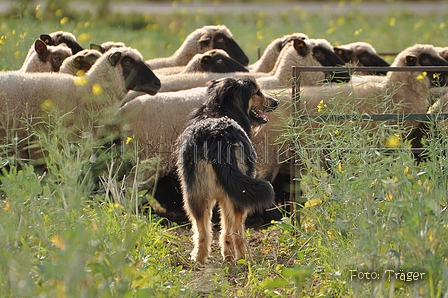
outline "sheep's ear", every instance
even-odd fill
[[[92,43],[90,43],[90,49],[93,49],[98,51],[102,53],[104,53],[105,52],[103,48],[99,45]]]
[[[203,70],[208,70],[210,68],[211,56],[209,55],[205,55],[201,58],[200,63],[202,66]]]
[[[50,35],[46,34],[41,34],[40,37],[41,40],[45,42],[45,44],[50,45],[51,45],[51,43],[52,39],[51,39]]]
[[[308,46],[307,45],[305,41],[301,39],[294,39],[294,47],[300,56],[305,57],[309,52]]]
[[[109,55],[108,59],[111,65],[114,66],[116,65],[119,60],[121,56],[121,52],[114,52],[113,54]]]
[[[77,57],[73,60],[73,64],[76,69],[81,69],[82,67],[82,63],[84,59],[84,57],[80,56]]]
[[[337,47],[333,47],[333,51],[345,62],[349,62],[351,60],[350,58],[353,52],[352,50],[339,48]]]
[[[416,66],[417,64],[417,57],[413,55],[410,55],[406,56],[406,65],[409,66]]]
[[[37,54],[41,57],[43,57],[47,52],[47,46],[43,40],[37,39],[35,42],[34,47]]]

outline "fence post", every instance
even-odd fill
[[[300,226],[300,221],[299,204],[301,204],[301,190],[300,186],[301,178],[300,180],[301,172],[299,158],[297,155],[295,146],[298,144],[291,143],[290,146],[291,146],[290,150],[292,155],[290,161],[290,193],[289,200],[290,212],[292,216],[292,224],[295,225]],[[292,105],[291,116],[293,119],[293,126],[296,130],[299,122],[297,116],[298,106],[300,99],[300,87],[299,72],[297,67],[293,65],[292,70]]]

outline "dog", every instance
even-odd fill
[[[178,138],[176,145],[176,164],[182,192],[183,206],[192,225],[194,248],[191,253],[191,261],[205,264],[211,252],[212,230],[211,218],[214,206],[218,202],[221,229],[220,240],[221,254],[224,260],[232,259],[237,260],[245,258],[247,252],[244,223],[248,214],[273,206],[275,195],[272,185],[268,181],[255,178],[256,160],[256,153],[251,141],[251,133],[269,120],[264,113],[274,110],[278,105],[278,101],[262,92],[254,77],[247,75],[212,80],[207,89],[207,99],[203,104],[191,113],[184,130]]]

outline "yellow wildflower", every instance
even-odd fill
[[[52,100],[48,99],[47,99],[40,105],[41,109],[42,109],[46,111],[50,110],[52,108],[53,104]]]
[[[67,17],[63,17],[60,21],[60,24],[63,25],[67,23],[68,22],[68,18]]]
[[[92,89],[92,93],[97,96],[101,94],[102,94],[103,90],[101,86],[100,85],[95,83],[94,85],[93,83]]]
[[[312,199],[308,201],[305,204],[305,208],[307,208],[318,205],[322,203],[322,200],[320,199]]]
[[[394,135],[392,135],[386,140],[385,144],[386,148],[395,148],[399,146],[400,140],[398,136]]]
[[[87,84],[87,79],[84,75],[83,77],[74,77],[74,84],[78,86],[82,86]]]
[[[129,144],[132,140],[134,138],[130,137],[127,137],[126,142],[126,144]]]
[[[389,25],[392,27],[394,27],[396,23],[396,19],[393,17],[392,17],[389,22]]]

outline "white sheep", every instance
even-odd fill
[[[305,39],[309,37],[303,33],[295,33],[278,38],[273,41],[268,45],[260,58],[254,63],[248,66],[251,72],[263,72],[268,73],[272,71],[274,67],[278,57],[281,51],[288,42],[293,38]]]
[[[68,57],[72,55],[71,49],[66,46],[62,44],[57,46],[46,45],[43,40],[37,39],[34,43],[32,48],[29,52],[29,54],[26,58],[22,66],[19,70],[21,72],[58,72],[64,60]]]
[[[380,56],[379,56],[374,47],[370,44],[366,42],[355,42],[347,44],[334,47],[334,52],[338,54],[345,63],[349,63],[356,66],[369,66],[388,67],[390,64],[386,61]],[[386,71],[375,71],[371,72],[357,72],[358,75],[378,75],[376,74],[384,75],[388,72]]]
[[[213,49],[201,54],[197,54],[190,60],[186,66],[181,66],[161,68],[154,70],[154,73],[159,76],[176,74],[179,73],[206,72],[222,73],[235,72],[248,72],[248,70],[238,62],[234,59],[228,55],[228,53],[223,50],[219,49]]]
[[[147,60],[146,61],[153,70],[164,67],[185,66],[192,59],[195,54],[202,53],[212,49],[223,49],[234,59],[244,66],[248,65],[249,60],[247,56],[233,38],[229,29],[225,25],[211,26],[209,25],[195,30],[188,36],[178,50],[173,55],[169,57],[155,58]]]
[[[59,72],[73,75],[80,76],[84,75],[92,66],[98,59],[103,54],[97,50],[91,49],[85,49],[71,56],[64,60],[60,68]]]
[[[0,75],[0,101],[1,105],[0,122],[0,135],[3,144],[9,144],[18,143],[19,151],[32,139],[32,132],[31,127],[40,125],[50,115],[54,117],[64,115],[63,119],[66,126],[73,129],[76,136],[80,133],[84,134],[95,133],[98,128],[107,123],[112,119],[118,108],[119,102],[129,90],[143,91],[149,94],[156,94],[160,87],[160,81],[149,68],[138,51],[130,48],[112,49],[102,56],[83,77],[76,77],[67,74],[6,72]],[[25,158],[32,158],[32,152],[19,152]]]
[[[262,88],[267,89],[283,88],[289,85],[292,73],[291,66],[329,66],[344,65],[343,61],[333,52],[332,47],[329,42],[323,39],[310,39],[292,38],[285,46],[277,60],[273,70],[269,73],[250,73],[256,78]],[[208,81],[228,76],[237,75],[241,73],[236,72],[234,73],[225,73],[221,74],[213,73],[204,73],[180,74],[163,77],[161,77],[162,87],[160,92],[168,92],[205,86]],[[325,78],[332,77],[336,74],[326,74],[322,72],[308,72],[302,74],[301,81],[303,85],[316,85],[323,82]],[[343,79],[347,79],[348,73],[337,74],[337,76]]]
[[[339,106],[338,113],[347,114],[361,114],[365,113],[370,114],[395,113],[401,114],[420,113],[427,113],[429,102],[429,96],[430,78],[420,71],[408,71],[389,71],[386,76],[386,80],[379,82],[373,82],[358,84],[350,83],[339,85],[330,84],[322,86],[313,86],[303,87],[300,91],[300,113],[308,115],[320,115],[322,107],[331,111],[335,104]],[[260,163],[257,172],[260,178],[266,179],[272,182],[282,166],[282,162],[285,161],[284,156],[279,155],[278,145],[274,143],[284,131],[285,118],[290,114],[290,103],[278,107],[272,114],[271,119],[253,139],[254,145],[259,156],[266,156],[268,160],[264,163]],[[441,58],[432,45],[417,44],[406,49],[397,55],[391,67],[416,66],[429,66],[433,65],[446,66],[448,62]],[[291,100],[290,92],[285,92],[279,96],[286,100]],[[407,122],[406,127],[410,130],[419,124],[413,122]],[[266,144],[266,134],[269,138],[267,149],[258,147],[257,144]],[[317,124],[311,122],[305,123],[307,127],[316,127]],[[305,148],[308,144],[302,144]],[[304,126],[303,132],[306,133]]]

